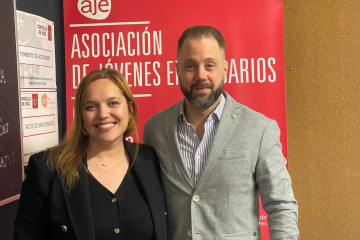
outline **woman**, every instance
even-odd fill
[[[123,76],[118,71],[107,69],[93,71],[84,77],[78,87],[75,98],[73,129],[72,134],[61,144],[46,151],[31,156],[27,169],[27,176],[23,183],[17,216],[15,223],[14,239],[78,239],[89,240],[93,239],[166,240],[165,208],[164,199],[160,181],[160,174],[157,156],[151,148],[145,145],[130,143],[123,139],[134,133],[137,137],[136,125],[138,114],[134,99],[127,83]]]

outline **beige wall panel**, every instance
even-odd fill
[[[329,240],[360,239],[360,82],[360,0],[341,1],[337,0],[332,1],[316,0],[284,0],[285,65],[288,133],[288,148],[289,170],[292,177],[295,194],[299,204],[299,223],[301,240],[316,240],[320,239]]]

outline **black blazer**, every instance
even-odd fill
[[[29,239],[33,240],[50,239],[55,240],[59,239],[95,240],[94,226],[90,202],[88,180],[88,175],[85,169],[80,169],[80,177],[76,186],[68,193],[64,192],[57,174],[50,171],[44,159],[44,151],[31,156],[27,168],[27,176],[22,185],[21,193],[15,226],[14,239]],[[144,190],[151,214],[154,226],[154,240],[167,240],[166,230],[165,201],[160,179],[160,170],[157,155],[150,147],[140,144],[138,155],[133,167],[134,174],[138,177],[140,184]],[[135,144],[124,141],[125,147],[133,160],[135,152]]]

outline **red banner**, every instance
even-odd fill
[[[81,0],[77,1],[64,1],[65,48],[66,52],[66,75],[67,127],[71,124],[73,117],[73,107],[75,92],[79,82],[83,76],[91,70],[103,67],[118,69],[128,81],[135,96],[139,111],[139,133],[141,138],[144,123],[146,119],[155,113],[170,106],[183,97],[179,88],[175,68],[177,41],[181,34],[187,27],[200,24],[213,26],[221,31],[226,41],[226,58],[229,63],[229,70],[224,89],[238,101],[256,110],[277,121],[281,130],[281,140],[285,157],[287,157],[284,63],[282,0],[230,0],[223,4],[218,1],[200,1],[186,0],[175,2],[160,0],[149,1],[143,0],[130,1],[92,0]],[[266,214],[262,212],[260,216],[260,224],[262,231],[263,239],[268,239]]]

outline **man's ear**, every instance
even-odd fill
[[[176,72],[179,77],[179,72],[180,68],[178,60],[175,61],[176,71]]]
[[[227,76],[228,68],[228,61],[224,60],[224,72],[225,76]]]

